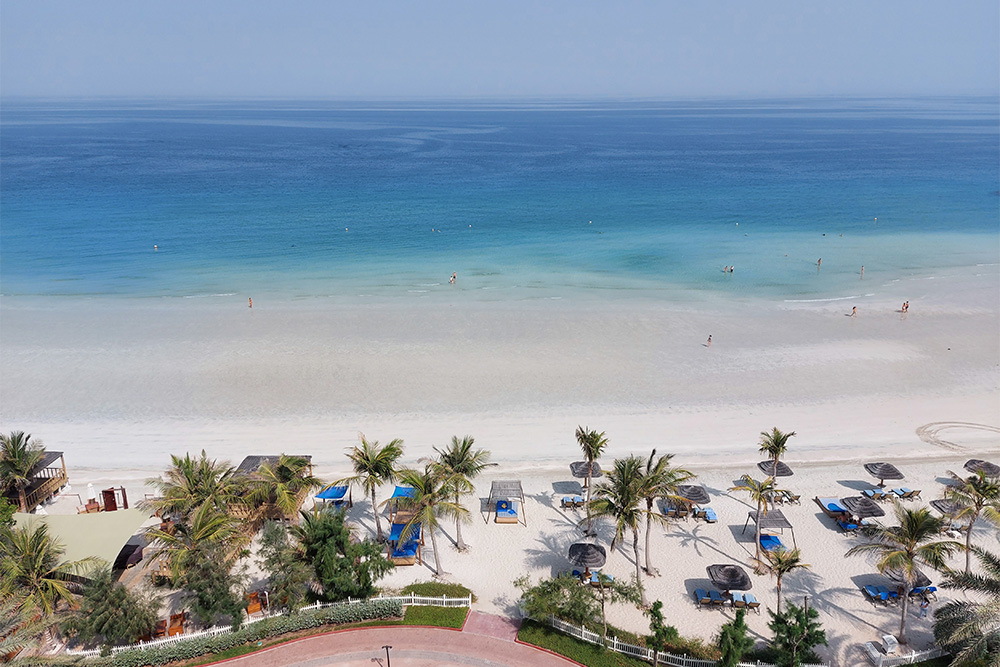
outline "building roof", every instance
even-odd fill
[[[235,471],[238,474],[250,474],[258,471],[263,464],[266,463],[273,465],[279,461],[281,455],[251,455],[244,458]],[[305,455],[288,455],[298,458],[302,458],[311,463],[311,456]]]
[[[59,451],[53,451],[45,450],[42,457],[32,470],[31,475],[32,477],[43,469],[50,467],[52,463],[58,460],[63,456],[63,452]]]
[[[119,553],[123,547],[149,517],[149,513],[136,509],[86,514],[58,515],[38,515],[19,513],[13,515],[16,526],[33,525],[44,521],[48,526],[49,534],[65,547],[63,561],[75,561],[90,557],[96,557],[106,561],[109,566],[114,563]]]

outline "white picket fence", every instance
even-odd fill
[[[345,601],[330,603],[323,603],[319,602],[299,609],[299,612],[314,610],[335,606],[353,605],[368,601],[376,601],[380,600],[399,601],[405,606],[471,607],[471,596],[459,597],[430,597],[411,595],[401,596],[389,596],[364,599],[349,599]],[[112,655],[128,650],[141,649],[146,649],[189,640],[195,638],[232,632],[231,625],[218,626],[195,632],[128,645],[114,647],[110,650]],[[100,649],[78,650],[71,650],[67,649],[66,654],[74,656],[94,657],[100,655]],[[262,614],[261,616],[245,619],[243,626],[258,622],[277,614]]]
[[[896,656],[892,655],[887,655],[880,651],[872,642],[867,642],[864,646],[864,652],[871,663],[876,667],[895,667],[901,665],[907,665],[921,662],[946,655],[949,653],[943,649],[937,647],[922,651],[913,652],[909,654]]]
[[[570,624],[551,616],[548,620],[548,624],[564,633],[589,643],[599,645],[603,644],[601,635],[590,631],[583,627]],[[718,661],[692,658],[665,653],[658,653],[658,663],[672,667],[716,667]],[[650,649],[618,641],[617,638],[610,638],[605,646],[610,650],[652,662],[654,658],[654,652]],[[775,667],[769,663],[757,662],[740,662],[738,667]],[[818,665],[804,664],[803,667],[828,667],[825,665]],[[891,663],[885,663],[886,667]]]

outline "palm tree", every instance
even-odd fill
[[[286,518],[290,520],[296,518],[302,499],[302,494],[311,489],[322,485],[322,481],[313,475],[310,460],[304,457],[281,454],[275,463],[263,463],[257,471],[251,475],[248,499],[252,505],[271,504]]]
[[[877,557],[876,568],[882,573],[892,572],[902,577],[902,589],[900,593],[902,611],[898,639],[900,643],[906,643],[905,632],[909,594],[914,586],[918,566],[922,564],[938,570],[946,568],[945,559],[965,547],[960,543],[953,541],[933,541],[942,528],[943,520],[932,515],[928,508],[904,509],[898,501],[894,501],[894,510],[899,526],[886,526],[875,524],[864,527],[861,533],[870,539],[869,543],[857,545],[849,550],[846,555],[873,554]]]
[[[245,497],[241,490],[235,468],[225,461],[221,462],[209,458],[203,449],[200,458],[192,458],[189,453],[182,457],[171,455],[172,464],[164,477],[149,479],[148,483],[159,491],[158,497],[140,502],[143,508],[157,512],[160,516],[177,515],[183,522],[206,504],[220,512],[229,512],[231,507],[245,503]]]
[[[641,519],[646,510],[640,507],[643,470],[643,461],[634,455],[629,457],[615,460],[613,468],[607,475],[607,480],[596,487],[596,498],[593,503],[593,517],[609,517],[614,523],[615,535],[611,544],[612,551],[624,538],[626,531],[632,531],[636,574],[636,579],[639,585],[641,603],[644,608],[648,605],[641,582],[638,540],[638,532]]]
[[[99,564],[99,559],[92,557],[70,562],[61,561],[66,550],[57,540],[48,534],[48,525],[42,521],[37,524],[0,530],[0,592],[5,600],[7,596],[21,598],[26,608],[34,610],[45,616],[52,615],[60,601],[72,602],[72,594],[66,585],[72,575],[79,574]]]
[[[934,634],[938,644],[952,653],[952,665],[981,665],[985,667],[1000,667],[1000,556],[983,550],[977,547],[972,547],[981,565],[983,574],[973,574],[951,571],[946,573],[943,586],[979,594],[986,599],[979,602],[964,600],[951,601],[935,612]]]
[[[172,583],[177,585],[183,582],[188,571],[195,566],[199,559],[206,557],[215,557],[233,543],[240,534],[240,524],[236,519],[219,511],[210,504],[206,503],[200,506],[188,520],[178,523],[170,529],[150,528],[145,532],[149,541],[157,540],[161,542],[163,548],[155,554],[153,559],[164,558],[169,566]]]
[[[402,454],[403,440],[395,439],[381,447],[377,441],[368,442],[362,433],[360,447],[355,446],[349,450],[347,456],[351,460],[355,476],[338,480],[335,484],[360,484],[366,494],[371,496],[377,531],[377,541],[385,542],[379,518],[378,506],[376,502],[376,490],[383,483],[396,480],[397,473],[395,465]]]
[[[30,435],[26,435],[23,431],[16,431],[9,434],[0,435],[0,487],[5,492],[12,489],[17,491],[20,511],[28,511],[25,489],[31,484],[33,471],[44,455],[44,450],[40,441],[32,442]]]
[[[762,431],[761,434],[759,453],[765,453],[772,458],[776,470],[776,468],[781,456],[785,454],[787,450],[787,443],[788,439],[796,435],[794,431],[786,433],[781,432],[777,427],[773,427],[771,432]]]
[[[474,488],[472,480],[480,474],[486,467],[498,464],[488,462],[490,452],[483,449],[473,450],[474,440],[473,436],[466,436],[460,440],[457,436],[453,436],[449,447],[441,450],[434,448],[438,455],[437,465],[442,473],[449,479],[449,484],[452,488],[456,505],[460,504],[461,496],[472,492]],[[461,552],[467,548],[462,536],[461,527],[461,516],[456,515],[456,546]]]
[[[657,573],[651,563],[650,535],[653,521],[666,523],[665,517],[653,511],[655,501],[659,496],[676,503],[688,502],[677,494],[677,487],[684,482],[693,478],[694,474],[685,469],[669,466],[673,455],[669,454],[656,458],[656,449],[653,449],[642,473],[639,494],[646,503],[645,567],[647,574],[654,577]]]
[[[412,511],[413,515],[404,528],[400,537],[400,543],[406,542],[417,526],[430,535],[435,558],[436,576],[444,575],[440,561],[440,553],[437,547],[436,530],[439,526],[438,517],[447,515],[459,517],[468,512],[465,508],[451,500],[453,490],[449,485],[449,479],[441,474],[434,464],[427,464],[422,472],[410,469],[400,470],[398,474],[400,481],[414,489],[414,496],[399,498],[399,504],[404,508]]]
[[[576,438],[582,450],[588,466],[585,484],[587,491],[587,534],[592,534],[592,523],[590,506],[591,496],[591,480],[593,464],[602,454],[608,443],[605,433],[578,426],[576,433]]]
[[[755,523],[755,561],[760,564],[760,543],[762,518],[766,516],[772,495],[778,491],[773,477],[768,477],[762,481],[758,481],[746,474],[741,477],[742,484],[731,488],[730,491],[744,491],[748,492],[752,500],[757,503],[757,519]]]
[[[981,472],[963,479],[951,471],[948,472],[955,483],[945,489],[944,496],[957,506],[958,510],[951,516],[956,519],[965,519],[969,521],[966,533],[966,574],[971,573],[971,536],[975,522],[981,517],[995,525],[1000,525],[1000,481],[994,478],[990,478]]]
[[[801,557],[800,550],[796,548],[791,550],[778,549],[766,552],[766,557],[769,562],[771,572],[776,578],[777,600],[777,613],[781,614],[781,601],[782,577],[796,569],[810,567],[809,564],[801,562]]]

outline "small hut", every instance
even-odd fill
[[[21,512],[29,512],[47,501],[58,493],[69,481],[63,456],[63,452],[45,450],[40,460],[34,467],[29,475],[30,482],[24,490],[23,499],[17,488],[9,488],[3,495]]]

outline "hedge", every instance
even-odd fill
[[[218,653],[234,647],[259,641],[283,634],[326,625],[352,623],[373,619],[399,617],[403,615],[403,606],[401,601],[376,599],[354,604],[346,604],[302,612],[293,615],[271,617],[245,626],[235,632],[216,635],[206,635],[179,642],[148,648],[123,651],[113,656],[95,658],[84,663],[90,667],[132,667],[157,666],[176,661],[192,659],[205,654]]]

